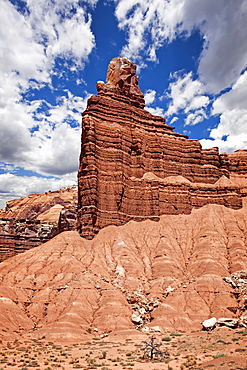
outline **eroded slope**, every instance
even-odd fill
[[[236,271],[247,268],[246,242],[247,218],[246,205],[240,210],[234,210],[218,205],[208,205],[198,209],[194,209],[190,215],[166,215],[161,217],[159,222],[147,220],[139,223],[132,221],[121,227],[111,226],[104,229],[91,241],[81,238],[76,231],[63,232],[47,243],[5,261],[0,266],[0,321],[2,329],[47,334],[57,337],[66,335],[75,337],[83,334],[87,330],[97,327],[101,333],[119,329],[140,328],[159,326],[161,330],[193,330],[201,328],[200,322],[212,316],[221,317],[238,317],[239,311],[236,290],[222,279]],[[3,330],[2,335],[7,335]]]

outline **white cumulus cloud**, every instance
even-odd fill
[[[154,107],[156,108],[150,107],[145,107],[146,110],[150,113],[154,115],[163,117],[165,116],[165,112],[163,108],[159,107]]]
[[[197,79],[193,81],[190,73],[181,78],[178,74],[174,81],[169,85],[169,97],[171,101],[166,115],[171,116],[178,113],[185,114],[185,125],[195,125],[208,117],[209,93],[219,96],[213,106],[212,115],[219,114],[219,125],[211,131],[210,136],[212,140],[201,140],[204,146],[218,145],[223,150],[231,150],[246,146],[245,134],[246,130],[246,85],[241,81],[246,78],[241,74],[247,66],[247,0],[241,0],[192,0],[188,1],[184,0],[116,0],[117,5],[115,14],[119,23],[119,28],[127,32],[126,44],[122,50],[123,54],[141,63],[142,59],[147,57],[151,60],[157,61],[157,53],[158,49],[179,37],[189,37],[196,29],[200,32],[203,42],[203,48],[198,60]],[[220,95],[226,89],[232,89],[226,94]],[[153,108],[146,107],[153,113]],[[221,132],[225,139],[221,139]]]
[[[160,116],[164,116],[165,114],[164,109],[160,107],[154,106],[151,105],[155,105],[156,97],[156,91],[151,89],[148,89],[144,95],[145,103],[146,103],[145,110],[154,115]]]
[[[207,116],[205,109],[208,105],[210,100],[208,96],[203,93],[205,88],[202,83],[198,80],[193,80],[191,71],[190,73],[181,76],[181,75],[177,73],[172,76],[174,81],[169,84],[167,97],[171,99],[166,115],[169,117],[182,111],[188,115],[185,121],[185,125],[194,125],[202,121]]]
[[[144,56],[148,56],[152,60],[157,61],[156,51],[168,42],[172,42],[176,37],[189,37],[195,29],[199,30],[204,40],[203,50],[200,56],[198,71],[201,80],[207,88],[207,92],[214,93],[218,93],[222,90],[230,86],[235,82],[242,70],[246,67],[247,53],[247,40],[246,36],[247,32],[247,4],[246,0],[216,0],[161,0],[121,0],[116,1],[117,5],[115,13],[119,23],[119,28],[127,32],[127,43],[123,49],[123,54],[130,58],[138,60]]]
[[[0,38],[1,42],[0,69],[0,161],[24,168],[45,175],[58,176],[62,179],[45,179],[41,177],[24,177],[8,175],[8,185],[5,178],[1,177],[2,189],[5,184],[7,189],[14,188],[19,189],[17,181],[25,185],[21,190],[11,191],[15,195],[25,195],[32,190],[38,191],[47,184],[53,189],[52,184],[56,187],[69,185],[68,179],[76,177],[80,147],[80,130],[81,112],[85,109],[88,96],[85,92],[84,97],[74,96],[70,91],[62,91],[63,97],[53,105],[43,100],[37,100],[29,101],[24,95],[33,89],[38,90],[45,86],[52,92],[52,76],[57,74],[56,67],[56,57],[62,57],[72,71],[76,71],[83,68],[88,56],[95,46],[95,39],[91,29],[91,17],[87,9],[88,5],[92,7],[96,4],[97,0],[82,1],[78,0],[26,0],[19,4],[15,1],[16,7],[9,0],[0,0],[1,9],[0,16]],[[45,110],[40,108],[45,105]],[[9,185],[12,180],[14,185]]]
[[[31,25],[34,35],[36,41],[45,45],[47,60],[52,60],[57,56],[62,55],[65,57],[72,58],[77,64],[82,64],[91,51],[95,44],[95,40],[90,28],[91,24],[91,16],[85,12],[84,8],[80,6],[80,0],[69,0],[71,1],[59,0],[54,1],[48,0],[27,0],[29,15],[26,16],[27,22]]]
[[[120,29],[127,30],[127,44],[123,49],[123,54],[132,59],[138,59],[142,51],[145,49],[151,60],[156,60],[156,50],[163,45],[166,40],[170,41],[175,38],[176,31],[179,27],[182,18],[184,5],[184,1],[178,0],[167,1],[153,0],[121,0],[117,2],[116,12],[115,13],[118,20]],[[149,45],[146,37],[148,33],[151,38],[151,42]]]
[[[155,101],[156,95],[156,91],[151,89],[149,89],[149,91],[148,89],[144,95],[144,97],[146,105],[150,105],[151,104]]]
[[[238,149],[247,149],[247,109],[246,105],[247,97],[247,70],[239,78],[230,91],[227,92],[216,99],[213,105],[212,113],[219,116],[219,124],[210,131],[209,139],[200,140],[203,147],[218,146],[222,152],[232,152]]]
[[[90,95],[86,95],[84,98],[75,96],[68,92],[68,96],[63,96],[60,100],[57,105],[53,106],[46,102],[41,100],[30,103],[24,102],[18,104],[18,109],[17,114],[13,116],[9,109],[0,122],[0,137],[1,141],[0,154],[1,160],[9,163],[13,163],[26,169],[41,173],[43,175],[53,175],[55,176],[77,171],[80,148],[81,134],[80,124],[81,118],[81,113],[86,109],[87,100]],[[41,104],[46,105],[46,110],[41,113],[36,113]],[[69,125],[71,120],[74,125]],[[17,104],[12,107],[16,108]]]

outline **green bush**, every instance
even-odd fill
[[[229,355],[225,354],[218,354],[213,357],[215,359],[223,357],[227,357]]]
[[[163,336],[162,341],[164,341],[168,342],[172,340],[172,338],[170,337],[164,337]]]

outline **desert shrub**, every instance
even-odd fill
[[[227,357],[229,355],[225,354],[218,354],[213,357],[215,359],[223,357]]]
[[[164,341],[168,342],[172,340],[172,338],[170,337],[164,337],[163,336],[162,341]]]
[[[86,360],[89,365],[94,365],[96,363],[96,359],[94,358],[90,358],[89,356]]]
[[[70,364],[74,364],[79,363],[79,359],[77,358],[72,358],[69,363]]]
[[[101,354],[100,359],[106,359],[107,351],[102,351],[102,356]]]
[[[182,365],[180,367],[181,370],[186,368],[190,368],[195,365],[196,365],[196,357],[193,355],[187,355],[186,357],[186,361],[182,363]]]

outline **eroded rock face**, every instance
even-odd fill
[[[63,232],[43,245],[0,263],[0,327],[9,331],[24,329],[24,333],[28,332],[38,336],[43,335],[57,339],[67,335],[84,335],[87,330],[97,328],[100,334],[116,330],[138,328],[142,330],[159,327],[160,332],[201,330],[201,322],[212,317],[237,319],[242,313],[239,306],[239,292],[225,278],[230,279],[232,273],[240,277],[235,271],[247,269],[246,243],[247,208],[245,204],[241,210],[235,210],[219,205],[207,205],[193,211],[188,215],[162,215],[157,223],[150,220],[139,222],[132,221],[120,227],[112,226],[105,228],[92,240],[82,239],[76,231]],[[8,334],[0,329],[0,333],[3,338]]]
[[[93,96],[89,99],[87,109],[83,114],[82,125],[82,140],[80,164],[78,175],[79,195],[78,228],[80,235],[90,239],[102,228],[108,225],[122,225],[131,220],[139,221],[149,219],[158,220],[161,214],[189,214],[194,207],[200,207],[211,203],[224,205],[236,209],[241,209],[243,192],[241,182],[231,181],[231,176],[239,177],[245,181],[247,170],[247,155],[245,150],[230,154],[225,153],[220,155],[217,148],[202,149],[198,140],[189,140],[187,136],[173,132],[174,127],[166,125],[164,118],[152,115],[144,109],[144,98],[139,88],[135,65],[125,58],[114,58],[109,65],[106,83],[101,82],[97,83],[98,95]]]
[[[53,192],[48,192],[44,194],[35,194],[22,198],[13,200],[8,202],[5,210],[0,210],[0,261],[37,246],[49,240],[60,232],[67,230],[72,230],[76,225],[77,189],[76,185]]]

